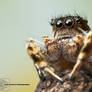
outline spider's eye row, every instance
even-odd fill
[[[74,22],[80,22],[80,19],[78,18],[73,19],[76,21]]]
[[[56,25],[56,27],[62,27],[63,23],[62,24],[62,20],[57,20]]]
[[[56,21],[52,21],[51,24],[55,24],[57,28],[68,27],[68,28],[73,26],[75,22],[76,23],[80,23],[80,18],[76,17],[72,17],[74,18],[69,18],[59,19],[55,22]]]
[[[72,19],[66,19],[65,24],[67,26],[72,26],[73,22]]]

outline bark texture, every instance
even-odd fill
[[[35,91],[36,92],[92,92],[92,76],[88,75],[87,73],[83,71],[79,71],[79,72],[76,78],[71,81],[70,80],[69,81],[67,77],[70,72],[71,71],[65,71],[61,73],[60,74],[59,76],[63,78],[65,81],[66,82],[62,83],[54,78],[50,75],[46,76],[46,80],[39,82],[39,83]]]

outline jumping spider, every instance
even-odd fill
[[[70,79],[76,76],[77,72],[80,68],[85,70],[88,71],[89,74],[92,74],[92,30],[91,32],[90,28],[87,23],[88,21],[82,17],[78,16],[72,16],[70,15],[68,16],[56,18],[51,20],[51,23],[50,23],[53,29],[54,37],[54,39],[50,39],[48,36],[44,36],[43,39],[44,43],[42,45],[41,43],[36,41],[32,39],[28,40],[26,46],[27,52],[28,52],[30,57],[34,60],[35,65],[38,71],[40,77],[44,76],[43,75],[42,71],[45,71],[49,73],[59,80],[62,81],[63,81],[62,79],[49,69],[49,67],[53,67],[54,71],[59,73],[66,69],[73,69],[71,73],[70,73],[68,77]]]

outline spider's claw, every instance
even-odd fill
[[[69,76],[68,79],[69,81],[73,81],[74,79],[74,78]]]
[[[58,80],[62,83],[64,83],[64,80],[58,76]]]
[[[57,80],[58,80],[62,83],[64,83],[64,80],[58,76],[57,75]]]
[[[67,80],[72,81],[76,78],[70,74],[68,74]]]
[[[60,82],[63,83],[64,83],[64,80],[61,79]]]

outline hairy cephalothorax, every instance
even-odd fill
[[[46,66],[44,67],[50,67],[50,66],[54,68],[55,72],[59,72],[59,73],[66,69],[73,69],[73,70],[69,75],[70,79],[71,78],[75,76],[79,68],[82,67],[82,69],[87,70],[91,75],[92,71],[92,57],[91,59],[92,53],[92,31],[90,31],[90,28],[87,23],[87,20],[79,16],[64,16],[66,17],[61,17],[53,19],[52,19],[50,24],[52,25],[54,35],[54,39],[51,39],[47,36],[43,37],[44,45],[41,44],[36,41],[32,40],[32,39],[27,42],[27,51],[31,57],[34,61],[35,64],[35,60],[39,68],[41,68],[41,65],[44,64],[40,62],[40,66],[39,63],[39,61],[43,61],[46,62]],[[37,45],[35,46],[33,43],[34,42],[39,45]],[[39,50],[36,49],[40,48],[39,49]],[[31,54],[35,53],[34,54],[34,55]],[[40,53],[39,55],[37,54]],[[39,60],[38,58],[39,56]],[[75,64],[75,66],[73,65]],[[74,66],[74,69],[73,67]]]

